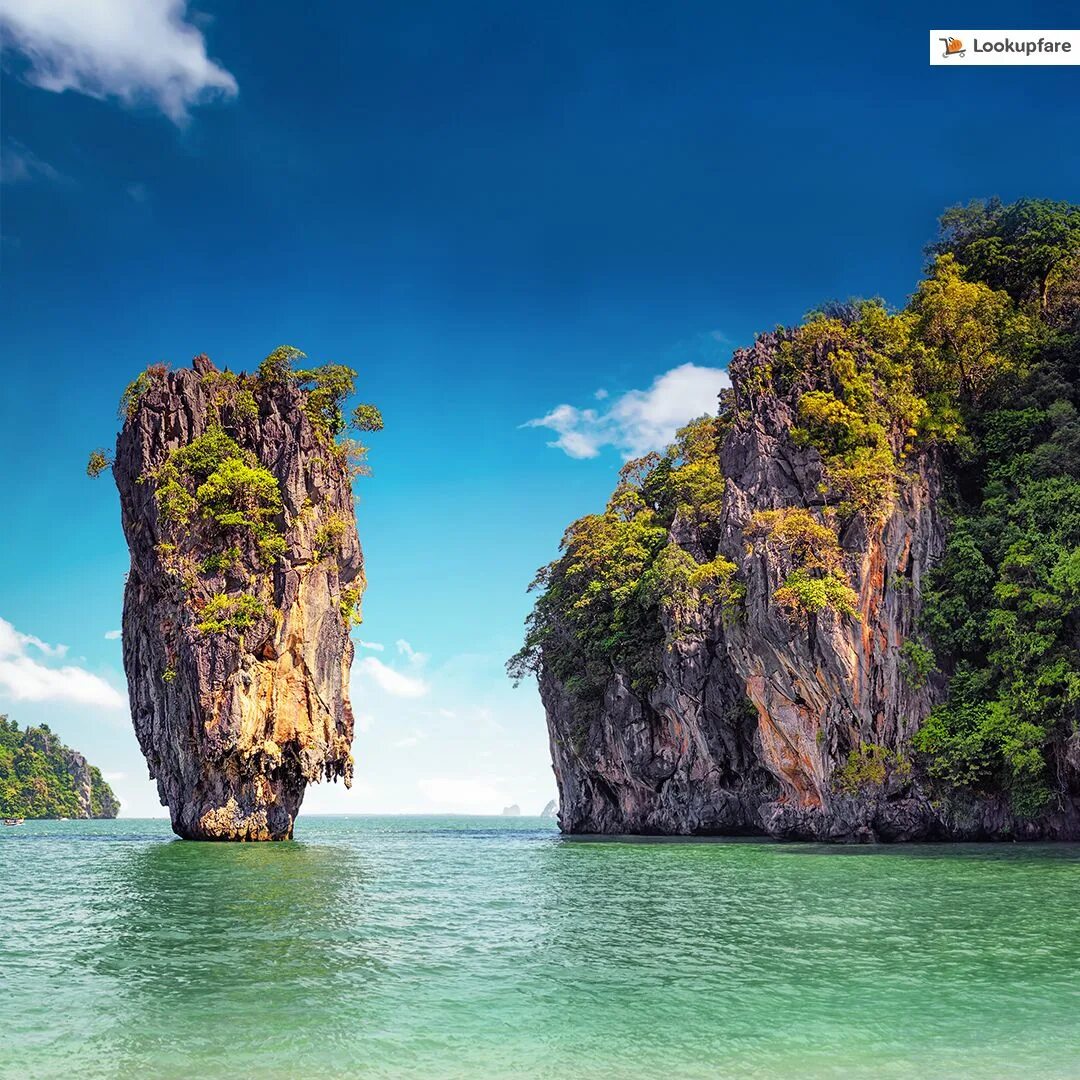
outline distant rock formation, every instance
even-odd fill
[[[540,816],[545,819],[553,819],[557,817],[558,810],[556,800],[552,799],[546,804],[541,813]]]
[[[82,754],[64,745],[46,724],[21,730],[16,723],[0,715],[0,816],[34,818],[116,818],[121,804],[97,767],[90,765]]]
[[[322,779],[351,781],[353,720],[347,685],[354,649],[350,636],[365,582],[354,514],[350,448],[334,439],[345,428],[340,406],[355,374],[337,365],[299,373],[290,369],[299,352],[285,347],[270,355],[254,376],[221,372],[203,355],[186,371],[152,367],[129,386],[122,405],[125,422],[117,444],[114,470],[131,561],[123,605],[123,651],[134,729],[176,833],[185,838],[219,840],[275,840],[289,838],[307,784]]]
[[[514,804],[503,808],[502,812],[502,816],[515,817],[521,815],[520,805]]]

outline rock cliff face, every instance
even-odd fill
[[[288,839],[307,784],[323,778],[351,781],[353,721],[347,683],[354,650],[348,633],[364,584],[362,556],[356,532],[350,470],[342,452],[312,414],[313,394],[294,378],[269,379],[218,372],[206,357],[197,357],[193,370],[150,369],[129,390],[113,471],[120,494],[123,529],[132,555],[123,610],[123,649],[134,729],[176,833],[185,838],[220,840]]]
[[[65,747],[63,753],[65,766],[72,779],[72,785],[79,807],[77,817],[87,819],[93,818],[112,819],[118,816],[120,804],[108,784],[104,783],[100,773],[88,763],[85,757],[80,753]]]
[[[754,375],[774,361],[781,338],[770,333],[734,356],[729,424],[719,450],[724,485],[719,553],[734,563],[746,594],[738,618],[727,617],[717,606],[707,614],[682,612],[679,624],[661,610],[664,638],[655,688],[636,694],[626,673],[614,671],[598,704],[583,702],[542,663],[538,672],[559,792],[561,829],[573,833],[744,834],[847,841],[935,838],[1060,837],[1080,835],[1075,804],[1023,821],[1014,818],[1005,798],[955,795],[942,800],[912,764],[910,739],[945,691],[941,676],[918,677],[903,647],[916,634],[923,577],[940,556],[947,536],[939,458],[930,449],[907,460],[894,504],[879,521],[855,514],[839,532],[844,571],[857,597],[857,614],[848,618],[828,610],[792,621],[774,599],[793,566],[783,548],[749,538],[751,519],[757,512],[803,507],[820,516],[828,487],[818,451],[792,437],[798,398],[815,384],[792,386],[789,393],[758,392]],[[693,552],[697,537],[677,516],[670,539]]]

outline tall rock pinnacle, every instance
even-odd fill
[[[283,346],[264,361],[255,376],[221,371],[202,355],[185,371],[152,366],[130,385],[122,402],[123,425],[113,467],[131,559],[123,610],[123,649],[134,729],[177,835],[196,840],[265,840],[289,838],[307,784],[323,778],[351,783],[353,720],[347,684],[354,648],[349,636],[365,583],[351,487],[357,444],[335,438],[346,428],[340,405],[352,388],[354,373],[338,365],[294,372],[292,362],[304,354]],[[382,425],[374,406],[360,406],[356,423],[370,431]]]

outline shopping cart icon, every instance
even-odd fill
[[[944,37],[939,39],[945,46],[944,57],[959,56],[964,56],[966,51],[962,41],[954,37]]]

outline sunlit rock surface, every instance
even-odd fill
[[[249,377],[236,384],[201,356],[193,369],[152,372],[141,395],[132,403],[118,441],[114,471],[131,558],[123,610],[123,650],[134,728],[163,804],[169,807],[174,830],[182,837],[217,840],[288,839],[307,784],[325,778],[352,781],[353,714],[347,694],[353,651],[348,617],[364,586],[363,559],[356,532],[350,470],[338,448],[313,426],[305,409],[306,391],[289,381],[268,385]],[[276,478],[281,505],[270,521],[284,541],[279,557],[268,559],[244,527],[224,530],[195,516],[182,528],[164,519],[155,479],[174,452],[216,428],[221,428],[251,460]],[[245,594],[257,610],[222,630],[199,629],[215,601],[228,611]],[[223,550],[235,556],[214,561]]]

